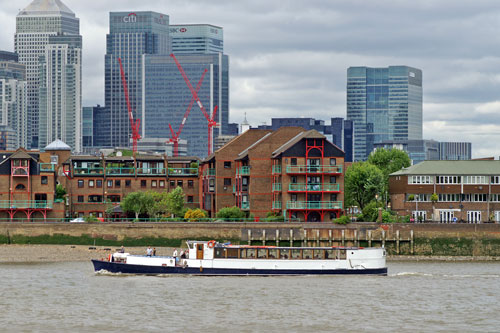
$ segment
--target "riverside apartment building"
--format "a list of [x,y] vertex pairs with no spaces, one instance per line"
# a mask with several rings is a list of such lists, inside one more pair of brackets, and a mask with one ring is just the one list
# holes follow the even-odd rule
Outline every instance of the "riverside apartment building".
[[208,157],[202,163],[202,187],[201,196],[202,208],[208,211],[212,217],[223,207],[236,206],[247,211],[258,219],[265,217],[268,212],[305,221],[330,221],[340,216],[343,209],[344,193],[344,152],[315,130],[305,130],[300,127],[283,127],[275,131],[251,129],[237,137]]

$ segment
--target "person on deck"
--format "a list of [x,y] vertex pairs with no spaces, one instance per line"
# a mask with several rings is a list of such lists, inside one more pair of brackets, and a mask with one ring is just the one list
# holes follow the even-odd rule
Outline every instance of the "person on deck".
[[146,251],[146,255],[151,257],[152,255],[152,250],[150,246],[149,245]]

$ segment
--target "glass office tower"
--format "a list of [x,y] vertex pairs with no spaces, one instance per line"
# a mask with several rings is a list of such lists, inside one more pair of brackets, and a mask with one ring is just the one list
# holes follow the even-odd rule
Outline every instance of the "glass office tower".
[[[143,120],[144,116],[141,110],[145,83],[142,78],[143,64],[143,54],[160,54],[168,55],[170,51],[169,28],[169,15],[148,11],[143,12],[110,12],[110,30],[106,40],[105,71],[105,108],[103,117],[97,117],[110,120],[109,135],[98,135],[109,140],[109,142],[101,142],[102,146],[117,147],[130,147],[131,130],[127,106],[122,83],[118,59],[121,58],[127,82],[131,107],[135,119]],[[144,125],[141,123],[140,133],[144,136]]]
[[350,67],[347,71],[347,119],[353,121],[354,137],[354,145],[353,149],[354,161],[364,161],[373,150],[375,143],[390,140],[398,141],[407,140],[422,140],[422,70],[406,66],[390,66],[386,68]]
[[223,53],[223,28],[217,26],[205,24],[190,24],[186,25],[170,25],[170,34],[172,42],[172,51],[174,54],[191,53],[201,53],[205,54],[216,53]]
[[20,11],[16,18],[16,31],[14,39],[15,45],[15,51],[19,56],[19,62],[26,65],[27,92],[27,108],[28,118],[27,122],[28,138],[28,146],[34,148],[38,148],[39,100],[39,86],[40,82],[39,69],[39,57],[44,55],[45,51],[45,47],[49,41],[49,36],[62,35],[79,35],[79,20],[72,11],[59,0],[35,0],[24,9]]
[[[191,100],[192,95],[172,57],[168,56],[145,55],[143,76],[144,84],[144,97],[143,112],[145,116],[143,120],[144,136],[150,138],[170,138],[169,123],[175,132],[177,132],[183,120],[184,115]],[[228,57],[220,53],[215,54],[181,54],[176,57],[190,80],[192,87],[196,86],[206,68],[207,72],[197,94],[207,112],[211,115],[215,106],[219,106],[216,117],[218,123],[227,125],[227,114],[229,100],[228,95]],[[187,140],[187,156],[207,157],[208,146],[207,141],[208,132],[207,121],[198,105],[194,103],[180,136],[181,140]],[[218,129],[214,129],[214,138]]]

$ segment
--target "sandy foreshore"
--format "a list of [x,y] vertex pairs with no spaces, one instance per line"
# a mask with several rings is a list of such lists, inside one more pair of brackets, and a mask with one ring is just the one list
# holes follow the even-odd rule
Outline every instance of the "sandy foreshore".
[[[13,244],[9,245],[0,245],[0,263],[27,262],[54,262],[87,261],[93,259],[97,259],[106,258],[109,254],[118,250],[116,247],[104,246],[72,245],[17,245]],[[125,251],[132,254],[146,254],[146,247],[126,247]],[[156,247],[156,255],[171,255],[174,248],[162,247]]]
[[[13,244],[7,245],[0,245],[0,263],[31,262],[54,262],[87,261],[93,259],[97,259],[106,258],[110,253],[115,252],[119,248],[107,246],[69,245],[17,245]],[[476,256],[406,256],[408,255],[394,256],[387,257],[389,262],[410,261],[442,261],[453,262],[476,261],[500,261],[500,257]],[[133,254],[145,254],[147,248],[143,247],[125,247],[126,252]],[[156,247],[156,255],[172,255],[173,248],[163,247]]]

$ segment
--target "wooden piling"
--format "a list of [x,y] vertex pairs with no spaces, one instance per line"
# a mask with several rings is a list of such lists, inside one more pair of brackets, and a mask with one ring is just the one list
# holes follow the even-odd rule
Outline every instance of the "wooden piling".
[[250,228],[248,231],[248,245],[251,245],[251,240],[252,234]]
[[318,248],[320,245],[320,230],[318,229],[316,233],[317,237],[317,243],[316,241]]
[[354,246],[359,246],[359,244],[358,233],[356,229],[354,231]]
[[262,232],[262,243],[265,247],[266,243],[266,232],[265,228]]
[[410,252],[413,256],[414,252],[414,234],[413,230],[410,230]]
[[345,246],[345,229],[342,229],[341,232],[341,245],[344,246]]
[[290,234],[289,239],[291,248],[293,245],[293,229],[290,229]]
[[400,252],[400,232],[398,229],[396,232],[396,254],[399,254]]
[[275,238],[276,246],[279,246],[280,236],[280,234],[279,229],[276,229],[276,236]]
[[333,246],[332,235],[332,231],[330,228],[329,233],[329,246]]
[[381,238],[382,244],[383,249],[385,246],[385,240],[386,236],[385,234],[385,230],[382,230],[382,235],[381,233],[382,240]]
[[368,230],[368,247],[371,247],[372,245],[372,231],[370,230]]

